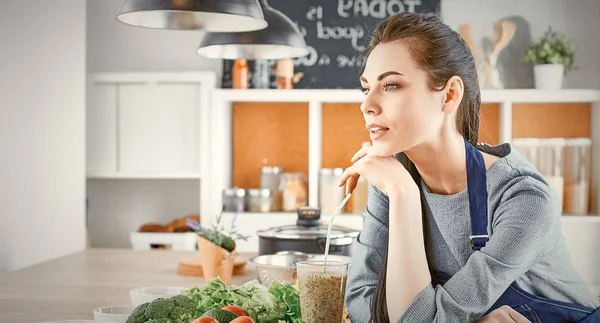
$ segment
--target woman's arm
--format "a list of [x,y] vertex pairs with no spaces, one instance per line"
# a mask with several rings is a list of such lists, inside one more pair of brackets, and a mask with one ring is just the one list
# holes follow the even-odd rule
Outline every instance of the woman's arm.
[[[535,265],[539,258],[556,237],[559,230],[560,212],[550,187],[540,181],[528,176],[521,176],[512,180],[495,212],[492,225],[492,234],[485,247],[471,255],[466,264],[445,284],[434,287],[430,284],[425,287],[405,310],[398,322],[474,322],[491,307],[511,283]],[[399,218],[402,223],[402,214],[395,214]],[[399,266],[412,266],[405,262]]]
[[426,256],[423,232],[423,223],[420,199],[420,193],[416,185],[396,188],[389,191],[389,234],[386,288],[386,295],[388,314],[391,322],[395,322],[400,317],[421,291],[431,284],[431,279]]
[[371,305],[373,297],[377,284],[379,275],[384,263],[385,248],[387,248],[388,238],[388,200],[386,196],[370,184],[366,209],[362,229],[353,245],[352,256],[352,263],[348,278],[346,293],[346,304],[350,318],[354,322],[369,322],[371,317]]

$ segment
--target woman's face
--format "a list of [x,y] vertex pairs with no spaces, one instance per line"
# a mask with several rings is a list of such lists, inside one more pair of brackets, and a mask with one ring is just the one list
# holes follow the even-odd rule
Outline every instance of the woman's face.
[[371,137],[374,153],[379,156],[390,156],[407,150],[429,140],[436,137],[440,130],[444,119],[442,109],[444,98],[443,91],[431,91],[427,84],[427,76],[425,72],[417,67],[410,54],[407,46],[400,42],[391,42],[378,44],[371,52],[367,60],[364,72],[360,79],[363,88],[366,95],[361,107],[367,128]]

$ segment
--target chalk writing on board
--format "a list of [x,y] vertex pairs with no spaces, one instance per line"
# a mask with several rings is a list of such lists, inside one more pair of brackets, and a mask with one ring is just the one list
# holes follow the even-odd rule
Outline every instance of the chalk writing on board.
[[[304,73],[304,77],[296,84],[294,88],[359,88],[358,76],[366,60],[364,53],[374,29],[381,21],[398,12],[431,12],[439,15],[440,9],[440,0],[288,0],[269,0],[269,5],[285,14],[296,24],[304,37],[310,52],[307,56],[294,59],[296,71]],[[227,66],[232,62],[226,62]]]

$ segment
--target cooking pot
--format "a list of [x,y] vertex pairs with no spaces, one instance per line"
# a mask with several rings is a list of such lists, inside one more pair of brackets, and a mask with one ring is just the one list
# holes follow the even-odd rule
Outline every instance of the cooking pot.
[[[325,250],[328,226],[321,223],[321,218],[320,209],[315,207],[299,207],[297,213],[296,225],[276,227],[258,231],[257,234],[259,238],[259,255],[263,255],[274,254],[281,251],[296,251],[311,254],[323,254]],[[333,225],[331,232],[329,254],[351,256],[351,248],[352,244],[358,235],[359,231],[344,227]]]

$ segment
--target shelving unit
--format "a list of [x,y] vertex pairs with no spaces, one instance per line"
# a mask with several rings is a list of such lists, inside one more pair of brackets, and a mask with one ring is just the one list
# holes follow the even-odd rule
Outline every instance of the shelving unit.
[[177,218],[200,213],[200,205],[210,188],[208,180],[204,181],[201,174],[207,174],[210,161],[205,152],[209,150],[210,138],[209,128],[211,95],[215,87],[216,78],[213,72],[141,72],[137,73],[101,73],[88,75],[87,96],[86,158],[87,162],[86,179],[88,238],[92,247],[130,247],[136,244],[129,236],[143,224],[152,223],[166,224]]
[[[322,124],[321,115],[323,103],[361,103],[364,97],[358,89],[354,90],[337,89],[333,90],[309,90],[301,89],[293,90],[257,89],[246,90],[228,89],[216,89],[213,97],[213,110],[211,114],[211,133],[213,137],[210,154],[211,158],[211,165],[216,166],[209,173],[212,191],[209,203],[205,207],[203,214],[216,214],[220,211],[221,191],[231,185],[232,145],[232,105],[237,102],[304,102],[308,104],[308,189],[309,195],[308,202],[310,206],[318,206],[318,173],[322,166]],[[556,91],[529,89],[519,89],[491,90],[483,89],[482,94],[482,104],[499,104],[499,134],[500,142],[511,142],[513,133],[512,120],[513,104],[534,103],[592,103],[592,118],[591,123],[598,126],[592,127],[593,153],[593,160],[600,161],[600,90],[584,89],[567,89]],[[600,170],[596,170],[594,174],[594,184],[600,183]],[[600,192],[596,188],[593,201],[600,201]],[[596,208],[594,213],[600,213]]]

